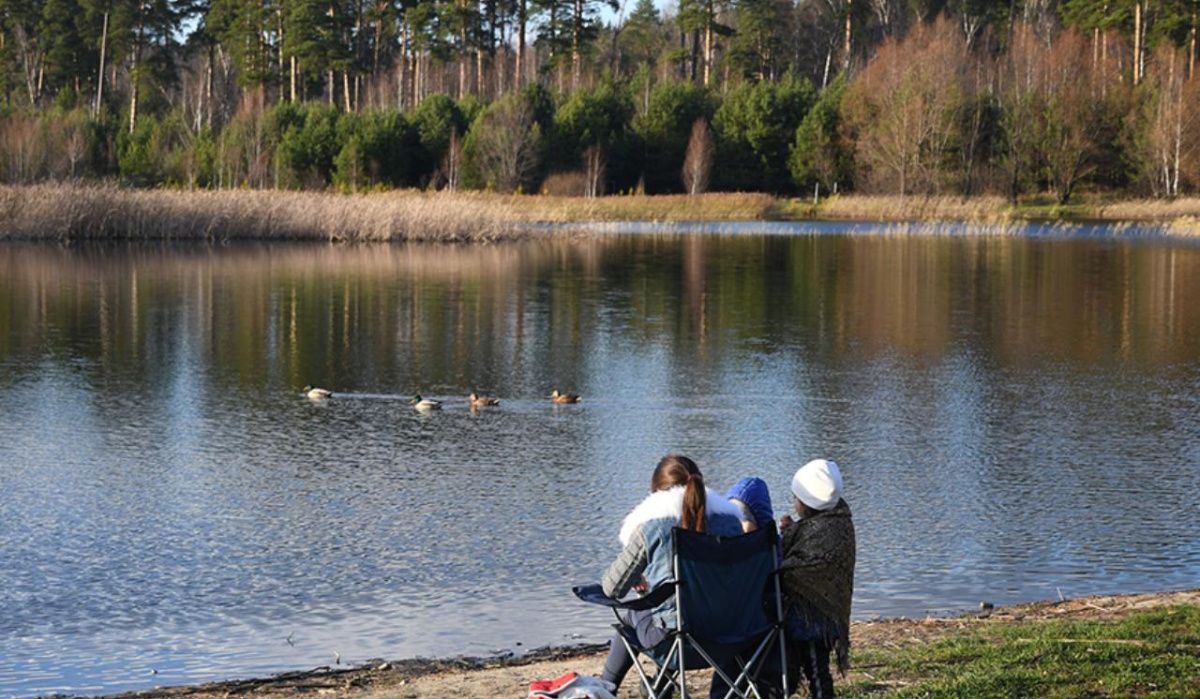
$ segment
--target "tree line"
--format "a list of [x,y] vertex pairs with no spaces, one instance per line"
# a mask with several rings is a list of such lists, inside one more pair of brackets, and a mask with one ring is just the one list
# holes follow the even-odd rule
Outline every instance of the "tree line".
[[707,188],[791,193],[833,189],[902,193],[1052,193],[1064,202],[1082,186],[1175,197],[1200,185],[1200,125],[1196,118],[1197,0],[916,0],[681,0],[666,12],[649,0],[190,0],[0,0],[0,177],[10,182],[86,177],[119,178],[132,184],[207,187],[463,187],[572,193],[701,191]]

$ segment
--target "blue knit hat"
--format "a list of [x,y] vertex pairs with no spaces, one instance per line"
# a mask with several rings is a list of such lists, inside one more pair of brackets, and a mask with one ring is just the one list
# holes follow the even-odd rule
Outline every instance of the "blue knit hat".
[[746,505],[750,510],[757,525],[761,527],[774,520],[773,512],[768,487],[765,481],[756,477],[743,478],[736,482],[726,495],[727,499],[737,499]]

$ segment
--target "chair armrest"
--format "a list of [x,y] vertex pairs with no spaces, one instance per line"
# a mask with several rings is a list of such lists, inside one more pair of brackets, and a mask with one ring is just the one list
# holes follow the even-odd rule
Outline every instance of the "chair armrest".
[[676,583],[673,579],[663,583],[647,594],[622,600],[615,599],[605,595],[600,584],[592,584],[572,587],[572,591],[581,601],[617,609],[643,610],[657,607],[671,597],[675,591]]
[[575,586],[571,589],[576,597],[585,602],[615,608],[621,606],[621,601],[608,596],[603,592],[602,585],[598,584],[587,584],[589,585]]

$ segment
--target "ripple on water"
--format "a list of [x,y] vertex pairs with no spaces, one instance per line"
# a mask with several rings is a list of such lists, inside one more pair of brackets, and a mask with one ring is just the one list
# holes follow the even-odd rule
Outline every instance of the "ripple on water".
[[[830,455],[842,464],[859,535],[855,615],[915,615],[1053,596],[1194,586],[1200,563],[1194,520],[1200,498],[1200,248],[1097,240],[740,236],[642,237],[475,248],[230,247],[202,255],[0,247],[0,304],[9,309],[10,336],[0,339],[0,443],[0,682],[0,694],[87,693],[248,676],[370,658],[475,654],[604,639],[609,618],[575,602],[569,586],[597,578],[616,552],[619,521],[647,491],[651,467],[668,450],[692,455],[717,490],[748,474],[768,480],[778,514],[790,507],[789,476],[806,459]],[[475,389],[502,397],[500,408],[469,413],[464,396]],[[406,400],[416,391],[446,402],[438,414],[414,415]],[[553,386],[585,395],[580,405],[551,407],[546,395]],[[328,402],[307,401],[298,388],[312,381],[338,392]]]

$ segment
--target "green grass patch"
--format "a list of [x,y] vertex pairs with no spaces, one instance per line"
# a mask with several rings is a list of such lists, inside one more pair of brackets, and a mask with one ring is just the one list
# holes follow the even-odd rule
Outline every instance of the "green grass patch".
[[1200,697],[1200,607],[1169,607],[1130,616],[1118,621],[1059,621],[985,624],[930,643],[893,649],[878,648],[855,654],[856,678],[842,686],[841,697],[1051,697]]

